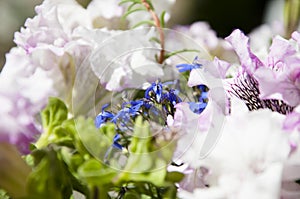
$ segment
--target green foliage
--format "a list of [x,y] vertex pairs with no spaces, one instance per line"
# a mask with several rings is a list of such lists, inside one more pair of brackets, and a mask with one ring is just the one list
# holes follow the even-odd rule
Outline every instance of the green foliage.
[[137,117],[134,127],[133,133],[128,146],[127,159],[124,166],[121,170],[117,170],[101,161],[111,146],[114,135],[116,134],[115,125],[110,123],[103,126],[99,129],[96,128],[92,119],[80,117],[73,119],[67,119],[67,109],[63,102],[55,98],[51,98],[48,105],[41,114],[43,123],[43,127],[47,136],[43,138],[42,144],[33,148],[32,153],[25,158],[33,168],[27,182],[27,189],[29,194],[26,199],[50,198],[67,199],[72,198],[72,191],[75,190],[83,194],[88,198],[130,198],[134,197],[139,198],[175,198],[177,190],[174,183],[178,182],[183,178],[183,174],[175,172],[167,172],[167,168],[168,164],[171,160],[174,144],[156,140],[152,135],[148,121],[143,121],[142,117]]
[[52,143],[52,141],[58,141],[56,140],[62,137],[64,138],[64,133],[65,133],[61,127],[62,122],[66,120],[67,119],[68,111],[66,106],[62,101],[57,98],[49,98],[49,101],[47,106],[41,113],[41,117],[43,128],[44,131],[39,139],[36,143],[35,145],[37,148],[41,148],[47,146],[48,143]]
[[0,199],[9,199],[9,197],[5,191],[1,189],[0,190]]
[[[157,26],[156,22],[155,24],[155,19],[153,19],[153,15],[156,15],[154,7],[152,4],[153,3],[149,0],[141,1],[143,0],[121,0],[119,4],[120,5],[127,5],[126,7],[126,11],[123,15],[122,17],[125,21],[126,17],[127,17],[132,14],[141,11],[150,12],[150,13],[148,14],[152,15],[152,20],[147,20],[139,22],[131,27],[133,29],[143,25]],[[164,18],[166,12],[164,11],[163,11],[158,19],[160,21],[159,24],[162,28],[165,27],[165,23]],[[153,13],[151,14],[150,14],[151,12]]]
[[71,180],[67,174],[68,170],[65,164],[61,160],[60,155],[55,150],[51,148],[46,149],[33,151],[32,155],[35,160],[36,166],[34,170],[29,177],[27,182],[29,195],[28,198],[50,198],[65,199],[69,199],[72,193]]

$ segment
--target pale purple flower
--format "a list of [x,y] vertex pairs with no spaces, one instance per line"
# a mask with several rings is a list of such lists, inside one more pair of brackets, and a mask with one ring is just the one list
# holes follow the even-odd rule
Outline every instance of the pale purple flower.
[[207,22],[203,21],[199,21],[192,24],[188,26],[176,26],[174,30],[178,31],[183,34],[187,37],[191,38],[196,44],[207,50],[210,55],[219,57],[221,59],[228,61],[232,61],[236,60],[236,57],[232,48],[224,39],[220,38],[217,37],[217,33],[213,30]]
[[35,118],[47,102],[48,96],[55,93],[52,88],[53,87],[51,79],[47,77],[47,72],[42,69],[32,67],[29,60],[21,53],[17,49],[13,49],[7,56],[6,64],[0,76],[0,99],[1,103],[0,114],[1,119],[0,128],[0,142],[7,142],[16,145],[22,153],[29,153],[29,143],[35,141],[41,130],[40,126]]
[[196,22],[192,24],[189,26],[177,26],[176,25],[175,30],[179,31],[188,36],[193,37],[191,38],[200,45],[203,46],[208,49],[211,50],[216,49],[219,44],[219,38],[217,37],[217,33],[213,30],[211,28],[208,23],[203,21],[204,22],[199,21],[201,22]]
[[231,35],[226,38],[225,38],[232,46],[239,58],[243,71],[244,71],[250,74],[254,74],[252,73],[258,68],[264,64],[259,60],[259,58],[254,55],[251,51],[250,49],[249,38],[243,34],[240,30],[237,29],[232,32]]
[[252,52],[256,55],[262,59],[264,59],[268,54],[269,48],[271,44],[272,39],[277,35],[279,35],[283,36],[285,32],[283,23],[279,21],[273,21],[267,24],[263,24],[259,26],[254,29],[248,34],[249,38],[249,40]]
[[241,66],[243,70],[240,72],[253,76],[258,82],[260,94],[260,99],[277,99],[282,100],[291,106],[295,106],[300,103],[300,99],[299,74],[299,64],[300,62],[299,53],[294,42],[286,40],[278,36],[274,38],[268,54],[263,61],[253,54],[250,48],[249,38],[243,34],[240,30],[235,30],[226,40],[230,42],[239,57]]
[[29,144],[37,139],[42,130],[40,125],[36,119],[42,109],[47,103],[49,96],[58,96],[70,103],[73,84],[76,72],[82,62],[90,52],[93,46],[88,34],[83,30],[90,28],[92,23],[85,9],[80,6],[77,2],[72,0],[64,1],[55,1],[45,0],[42,5],[36,7],[37,14],[34,18],[26,20],[25,27],[21,31],[15,34],[15,41],[18,46],[14,48],[6,55],[6,62],[1,73],[0,80],[0,100],[3,105],[0,111],[2,122],[0,126],[0,132],[1,142],[7,142],[17,145],[22,153],[27,153],[29,149]]

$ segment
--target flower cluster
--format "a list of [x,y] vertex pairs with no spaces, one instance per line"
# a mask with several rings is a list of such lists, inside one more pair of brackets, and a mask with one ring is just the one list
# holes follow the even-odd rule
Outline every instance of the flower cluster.
[[272,31],[273,26],[267,24],[247,35],[237,28],[226,38],[219,38],[206,22],[197,22],[189,26],[177,26],[172,29],[164,29],[166,22],[171,16],[170,9],[175,1],[137,0],[92,0],[85,9],[74,0],[46,0],[36,8],[36,16],[26,21],[24,27],[14,35],[16,46],[6,55],[6,63],[0,75],[0,114],[2,121],[0,125],[0,159],[4,161],[0,167],[0,197],[31,198],[79,198],[83,195],[87,198],[180,198],[184,199],[199,198],[300,198],[300,31],[294,30],[289,36],[290,26],[287,31]]

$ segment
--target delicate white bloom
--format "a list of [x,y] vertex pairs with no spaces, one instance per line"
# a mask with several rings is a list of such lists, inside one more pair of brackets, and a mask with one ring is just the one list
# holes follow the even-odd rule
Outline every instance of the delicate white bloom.
[[156,35],[155,29],[136,29],[138,30],[126,31],[117,31],[112,33],[112,36],[102,43],[93,52],[90,59],[93,70],[99,79],[101,84],[105,85],[106,89],[113,91],[119,91],[126,88],[141,88],[141,85],[148,82],[153,82],[159,78],[163,79],[164,72],[161,65],[155,60],[155,54],[160,51],[156,50],[160,47],[154,42],[150,42],[150,38]]
[[103,18],[108,20],[114,17],[121,17],[124,12],[124,8],[123,8],[119,6],[120,0],[109,0],[111,1],[103,0],[94,0],[90,2],[87,8],[90,14],[94,21],[97,17],[103,17]]
[[284,118],[282,115],[266,110],[260,110],[243,114],[226,116],[227,118],[220,138],[212,152],[198,164],[209,170],[209,174],[207,175],[205,184],[209,186],[208,188],[195,189],[193,193],[189,193],[183,190],[178,194],[182,198],[254,198],[279,198],[280,192],[283,167],[291,149],[288,140],[288,134],[281,130],[281,126]]
[[283,129],[284,129],[288,132],[289,136],[289,141],[291,149],[292,149],[287,161],[285,163],[283,171],[283,180],[281,194],[283,199],[295,199],[300,197],[300,185],[294,182],[299,179],[300,179],[300,110],[300,106],[297,106],[293,112],[287,115],[283,124]]

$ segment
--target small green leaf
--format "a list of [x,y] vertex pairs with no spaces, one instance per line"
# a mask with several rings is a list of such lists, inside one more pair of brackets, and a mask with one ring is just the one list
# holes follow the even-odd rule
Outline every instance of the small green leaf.
[[147,9],[145,8],[135,8],[137,9],[130,10],[124,13],[125,14],[121,17],[124,19],[129,15],[136,12],[141,11],[147,11]]
[[49,101],[47,107],[43,110],[41,114],[43,127],[46,128],[52,128],[59,125],[65,120],[67,119],[68,111],[66,106],[64,103],[64,102],[57,98],[51,97],[50,96]]
[[135,6],[140,4],[136,2],[132,3],[127,9],[129,11],[133,9],[134,7]]
[[134,3],[142,3],[141,0],[120,0],[122,1],[118,4],[120,5],[131,2]]
[[51,97],[50,96],[48,104],[45,109],[41,112],[41,116],[43,128],[44,132],[41,135],[39,139],[36,143],[35,145],[37,148],[41,148],[46,146],[51,143],[55,142],[56,137],[55,132],[55,128],[59,127],[67,118],[68,114],[68,110],[64,102],[57,98]]
[[165,18],[164,20],[166,12],[167,11],[163,11],[161,14],[160,19],[160,23],[162,28],[166,27],[165,26]]
[[69,199],[72,193],[72,189],[71,182],[69,177],[69,173],[65,165],[57,153],[57,152],[50,148],[46,148],[48,149],[38,150],[31,154],[38,160],[34,161],[37,163],[35,168],[28,178],[27,185],[29,197],[27,198],[51,198],[64,199]]
[[161,44],[160,40],[156,37],[152,37],[148,40],[150,41],[157,42],[155,43]]
[[165,57],[166,59],[178,54],[188,52],[197,52],[197,53],[201,51],[194,49],[181,49],[183,50],[174,51],[166,54]]
[[149,20],[145,21],[142,21],[134,25],[132,28],[133,29],[143,25],[147,24],[151,26],[155,26],[155,23],[153,21]]

